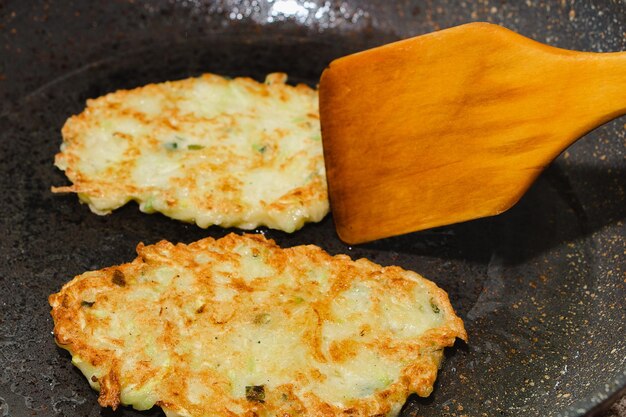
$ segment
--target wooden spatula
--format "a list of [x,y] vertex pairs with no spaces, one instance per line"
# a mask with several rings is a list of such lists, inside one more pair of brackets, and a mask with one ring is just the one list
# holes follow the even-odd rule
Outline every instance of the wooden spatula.
[[515,204],[544,168],[569,145],[590,130],[626,112],[626,53],[583,53],[555,48],[536,42],[499,26],[485,23],[471,23],[383,46],[337,59],[323,73],[319,87],[321,124],[331,206],[338,234],[346,243],[356,243],[502,213]]

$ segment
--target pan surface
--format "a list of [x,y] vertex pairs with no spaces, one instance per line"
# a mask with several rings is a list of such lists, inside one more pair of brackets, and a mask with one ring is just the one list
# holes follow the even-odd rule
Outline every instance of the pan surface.
[[[162,411],[102,410],[82,374],[70,364],[69,355],[54,345],[47,297],[78,273],[132,260],[137,242],[153,243],[161,239],[186,242],[230,232],[219,228],[204,230],[156,215],[141,214],[133,204],[103,218],[93,214],[73,196],[52,196],[49,186],[68,182],[51,164],[61,142],[60,129],[66,118],[83,110],[85,100],[113,90],[211,72],[260,78],[270,71],[286,71],[294,82],[316,83],[323,68],[335,57],[397,39],[476,20],[496,22],[540,41],[566,48],[593,51],[626,50],[626,3],[615,1],[413,1],[294,1],[117,0],[108,2],[18,1],[0,3],[0,136],[0,235],[0,416],[159,416]],[[593,131],[558,158],[514,208],[500,216],[350,247],[337,240],[331,217],[291,235],[269,230],[262,231],[283,246],[314,243],[333,253],[345,253],[355,258],[366,257],[385,265],[395,264],[419,272],[449,292],[452,303],[465,321],[471,341],[448,350],[434,393],[428,399],[409,398],[403,416],[594,416],[626,387],[626,282],[625,267],[626,165],[624,117]]]

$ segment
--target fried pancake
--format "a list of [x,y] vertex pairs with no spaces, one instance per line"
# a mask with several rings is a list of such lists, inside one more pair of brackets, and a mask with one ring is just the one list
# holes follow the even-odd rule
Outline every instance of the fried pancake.
[[296,86],[286,85],[286,74],[276,73],[267,76],[264,84],[248,78],[229,79],[211,74],[179,81],[152,84],[131,90],[121,90],[87,102],[87,108],[80,114],[69,118],[62,129],[63,143],[54,164],[64,172],[73,185],[53,188],[54,192],[74,192],[96,214],[107,214],[133,200],[139,203],[140,210],[147,213],[159,212],[176,219],[194,223],[203,228],[213,225],[251,229],[261,225],[290,232],[301,228],[305,222],[318,222],[328,213],[328,203],[319,120],[317,91],[302,84]]
[[168,416],[365,416],[397,414],[410,393],[429,396],[446,346],[452,345],[457,337],[467,339],[461,319],[456,316],[445,292],[416,273],[396,267],[382,267],[365,259],[353,261],[346,255],[331,256],[318,247],[310,245],[283,249],[261,235],[230,235],[218,240],[208,238],[186,245],[162,241],[152,246],[137,245],[138,257],[131,263],[84,273],[65,285],[59,293],[50,296],[56,343],[71,353],[73,362],[84,374],[93,388],[100,391],[99,404],[115,408],[121,403],[143,410],[158,404]]

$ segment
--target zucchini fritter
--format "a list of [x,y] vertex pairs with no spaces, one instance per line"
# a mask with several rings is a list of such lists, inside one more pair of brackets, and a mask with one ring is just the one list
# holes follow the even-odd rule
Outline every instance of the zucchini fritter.
[[253,229],[260,225],[291,232],[302,227],[304,223],[320,221],[329,211],[319,121],[317,91],[302,84],[295,86],[285,84],[286,74],[276,73],[267,76],[264,84],[248,78],[229,79],[211,74],[183,80],[149,85],[131,90],[121,90],[87,102],[87,107],[82,113],[68,119],[62,130],[63,142],[54,164],[64,172],[74,185],[53,188],[53,192],[73,192],[97,214],[107,214],[133,200],[138,202],[140,210],[147,213],[160,212],[172,218],[194,223],[203,228],[213,225]]
[[134,262],[79,275],[50,297],[56,342],[72,354],[74,363],[84,373],[92,387],[100,391],[99,404],[116,408],[121,402],[141,410],[160,405],[168,417],[179,416],[365,416],[397,414],[409,394],[430,395],[445,346],[453,345],[455,338],[467,339],[462,321],[455,314],[444,291],[417,274],[397,267],[383,267],[364,259],[353,261],[346,255],[331,256],[316,246],[301,246],[283,249],[261,235],[230,235],[218,240],[207,238],[188,245],[162,242],[149,246],[139,244]]

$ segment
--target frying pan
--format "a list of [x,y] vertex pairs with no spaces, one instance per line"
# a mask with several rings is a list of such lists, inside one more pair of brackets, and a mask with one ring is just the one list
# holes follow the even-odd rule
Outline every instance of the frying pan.
[[[626,50],[626,4],[619,1],[397,1],[266,1],[140,0],[92,2],[59,1],[1,2],[0,115],[0,199],[0,416],[159,416],[162,411],[102,410],[83,376],[70,363],[68,354],[54,345],[47,296],[78,273],[132,260],[137,242],[153,243],[163,238],[187,243],[209,235],[218,238],[229,231],[218,228],[204,230],[156,215],[141,214],[133,204],[103,218],[92,214],[72,196],[52,196],[49,186],[66,184],[66,178],[51,165],[61,140],[59,131],[66,118],[81,111],[86,99],[117,89],[211,72],[260,78],[270,71],[286,71],[294,82],[316,83],[323,68],[335,57],[397,39],[476,20],[496,22],[532,38],[560,47],[592,51]],[[595,416],[622,393],[626,385],[625,226],[626,205],[625,120],[621,118],[598,129],[570,148],[543,174],[518,205],[503,215],[348,248],[336,238],[331,217],[291,235],[271,230],[261,230],[283,246],[314,243],[333,253],[345,253],[418,271],[444,288],[467,326],[471,341],[448,350],[434,393],[428,399],[410,398],[402,411],[404,416]]]

